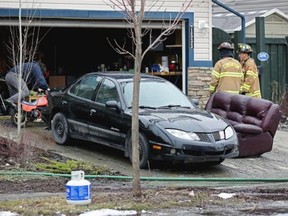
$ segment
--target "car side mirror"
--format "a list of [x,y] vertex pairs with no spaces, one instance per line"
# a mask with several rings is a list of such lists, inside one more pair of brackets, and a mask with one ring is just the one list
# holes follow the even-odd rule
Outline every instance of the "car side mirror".
[[117,101],[113,100],[114,101],[107,101],[105,104],[106,107],[109,108],[115,108],[116,110],[120,110],[120,105]]
[[197,99],[191,99],[190,101],[197,107],[199,107],[199,100]]

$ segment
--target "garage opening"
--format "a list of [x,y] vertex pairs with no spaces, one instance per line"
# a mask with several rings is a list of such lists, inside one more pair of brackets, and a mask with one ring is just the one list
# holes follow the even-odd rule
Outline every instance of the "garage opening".
[[[113,43],[114,40],[125,47],[128,51],[133,52],[133,47],[132,40],[129,36],[126,28],[82,27],[60,27],[43,26],[39,27],[39,34],[40,42],[38,48],[43,54],[42,59],[50,73],[47,80],[51,88],[58,87],[63,87],[68,85],[76,78],[86,73],[94,71],[118,71],[125,70],[133,72],[134,63],[132,58],[127,55],[121,55],[117,53],[109,43],[108,40]],[[161,76],[171,81],[182,90],[182,52],[181,29],[177,29],[176,31],[154,49],[149,51],[143,60],[141,72]],[[0,69],[1,77],[4,77],[6,73],[13,64],[8,60],[11,59],[7,46],[10,36],[11,26],[0,26],[0,33],[1,46],[0,53]],[[143,39],[143,47],[147,47],[150,40],[156,39],[154,37],[160,33],[161,29],[152,29],[151,33],[146,35]],[[161,66],[167,67],[169,72],[162,69]]]

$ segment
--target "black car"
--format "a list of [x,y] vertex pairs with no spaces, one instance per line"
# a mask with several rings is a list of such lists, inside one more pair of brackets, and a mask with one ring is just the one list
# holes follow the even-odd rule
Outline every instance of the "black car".
[[[163,78],[151,75],[141,74],[139,98],[139,128],[140,150],[140,167],[145,168],[149,160],[158,160],[214,164],[220,164],[224,159],[238,156],[238,141],[235,131],[227,121],[221,117],[198,108],[175,85]],[[103,144],[123,151],[125,156],[131,158],[131,133],[133,90],[133,74],[121,72],[93,72],[84,75],[63,90],[55,91],[50,91],[48,98],[49,112],[43,114],[43,120],[48,123],[56,143],[62,145],[68,144],[71,139],[78,139],[90,141],[96,144]]]

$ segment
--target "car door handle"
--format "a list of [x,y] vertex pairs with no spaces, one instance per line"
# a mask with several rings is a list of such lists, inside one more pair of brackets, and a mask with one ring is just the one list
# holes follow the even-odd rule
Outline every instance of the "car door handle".
[[90,112],[90,116],[92,116],[95,112],[96,114],[96,110],[95,109],[91,109]]
[[67,101],[62,101],[62,105],[66,105],[67,103]]

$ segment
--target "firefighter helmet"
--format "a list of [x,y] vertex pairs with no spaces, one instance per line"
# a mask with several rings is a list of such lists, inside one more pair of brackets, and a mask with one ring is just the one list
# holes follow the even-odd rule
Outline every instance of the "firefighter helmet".
[[240,43],[238,44],[238,48],[237,52],[240,53],[252,53],[253,51],[250,45],[242,43]]
[[225,49],[234,50],[234,47],[228,42],[224,42],[220,44],[218,48],[218,50]]

